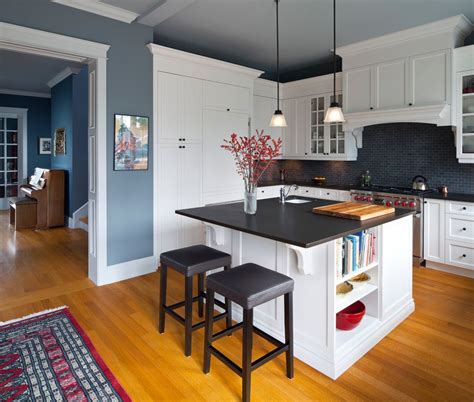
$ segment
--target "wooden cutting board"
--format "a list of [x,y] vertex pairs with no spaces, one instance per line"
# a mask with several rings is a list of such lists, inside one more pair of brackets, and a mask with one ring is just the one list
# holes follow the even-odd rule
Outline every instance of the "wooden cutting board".
[[378,205],[350,202],[341,203],[325,206],[313,208],[313,213],[343,218],[362,221],[394,213],[396,208]]

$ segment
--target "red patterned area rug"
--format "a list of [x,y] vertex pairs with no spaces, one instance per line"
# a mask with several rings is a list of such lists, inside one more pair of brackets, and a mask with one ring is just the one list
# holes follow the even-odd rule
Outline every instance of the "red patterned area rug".
[[93,401],[130,401],[129,397],[104,362],[67,307],[57,309],[35,314],[21,319],[0,323],[0,401],[68,401],[72,402]]

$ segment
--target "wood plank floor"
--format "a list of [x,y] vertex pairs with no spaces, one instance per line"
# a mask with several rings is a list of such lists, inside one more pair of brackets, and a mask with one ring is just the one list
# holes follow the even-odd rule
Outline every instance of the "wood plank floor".
[[[240,397],[240,378],[216,359],[212,359],[211,374],[205,375],[201,372],[203,329],[194,334],[192,358],[185,358],[183,354],[183,328],[171,319],[166,320],[166,334],[160,335],[156,330],[159,277],[157,273],[102,287],[95,287],[87,278],[87,239],[85,231],[61,228],[41,232],[29,231],[15,232],[8,228],[6,213],[0,212],[0,322],[61,305],[67,305],[90,337],[101,355],[130,395],[137,401],[180,400],[237,401]],[[284,375],[284,357],[278,358],[255,371],[252,378],[252,397],[253,401],[358,400],[435,400],[474,401],[474,280],[416,267],[414,277],[415,312],[335,382],[297,360],[295,366],[295,378],[289,381]],[[235,360],[239,361],[241,334],[219,340],[219,347],[227,349]],[[181,300],[183,293],[182,278],[170,272],[169,302]],[[256,336],[255,341],[255,357],[260,356],[272,347]]]

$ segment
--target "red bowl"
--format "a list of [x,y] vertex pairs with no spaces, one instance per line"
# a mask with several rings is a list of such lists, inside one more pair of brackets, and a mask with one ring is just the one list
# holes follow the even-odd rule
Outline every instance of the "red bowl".
[[357,327],[360,323],[366,311],[365,306],[361,301],[357,301],[336,314],[336,328],[342,330],[351,330]]

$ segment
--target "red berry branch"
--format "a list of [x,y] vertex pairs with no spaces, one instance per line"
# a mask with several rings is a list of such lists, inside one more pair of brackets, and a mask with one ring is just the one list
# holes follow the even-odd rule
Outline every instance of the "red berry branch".
[[250,192],[256,188],[259,180],[266,169],[273,163],[275,158],[281,155],[282,142],[281,138],[273,139],[268,135],[264,134],[263,130],[260,131],[256,130],[256,135],[244,137],[239,137],[234,132],[231,136],[230,140],[224,139],[224,145],[220,146],[226,150],[231,152],[236,163],[237,173],[243,177],[245,184],[246,191]]

